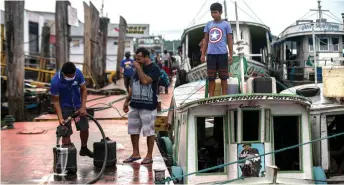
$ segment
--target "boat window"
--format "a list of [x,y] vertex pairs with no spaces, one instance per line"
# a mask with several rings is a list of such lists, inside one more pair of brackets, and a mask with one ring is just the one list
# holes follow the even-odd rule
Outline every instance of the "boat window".
[[242,131],[243,129],[242,136],[243,134],[242,139],[243,142],[260,141],[259,137],[260,129],[259,131],[260,125],[260,111],[258,110],[243,110],[242,113]]
[[[339,136],[328,140],[329,144],[329,149],[330,163],[329,174],[331,174],[344,175],[344,162],[343,158],[344,154],[344,136]],[[326,116],[328,136],[344,132],[344,114],[340,114],[342,115],[328,116]]]
[[309,51],[313,51],[313,40],[311,36],[308,40],[309,46]]
[[270,142],[270,133],[271,117],[271,110],[269,109],[265,109],[265,142]]
[[[198,170],[200,170],[219,165],[224,163],[224,124],[224,117],[197,117],[197,160],[197,164]],[[215,170],[204,172],[207,173],[215,173],[224,172],[224,168],[215,169]]]
[[237,117],[237,111],[235,110],[233,111],[230,112],[230,117],[231,133],[231,142],[233,143],[237,143],[237,130],[238,126]]
[[[280,149],[299,144],[301,143],[300,136],[300,116],[273,116],[273,129],[274,149],[275,151]],[[275,164],[279,169],[279,171],[301,171],[301,152],[300,147],[291,149],[281,152],[274,154],[274,158]]]
[[339,51],[339,38],[332,38],[332,50],[335,51]]
[[328,38],[320,38],[319,40],[320,48],[319,46],[320,51],[328,51],[329,49],[329,45]]

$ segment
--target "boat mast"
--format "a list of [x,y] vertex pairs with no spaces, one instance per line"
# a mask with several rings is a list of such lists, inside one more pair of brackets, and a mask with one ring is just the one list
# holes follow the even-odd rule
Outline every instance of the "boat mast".
[[225,20],[228,21],[227,10],[226,0],[224,0],[224,10],[225,16]]
[[312,23],[312,35],[313,45],[313,49],[314,61],[313,59],[314,63],[314,76],[315,84],[317,87],[317,67],[316,52],[315,35],[314,31],[315,25],[316,24]]
[[318,65],[317,66],[316,51],[316,47],[317,49],[316,44],[315,33],[314,29],[315,31],[315,27],[318,23],[319,24],[319,28],[322,22],[322,12],[325,11],[330,11],[328,10],[322,10],[321,7],[321,0],[316,1],[318,2],[318,9],[312,9],[309,11],[314,11],[318,12],[318,20],[319,22],[315,24],[313,22],[312,25],[312,35],[313,45],[314,65],[314,76],[316,87],[317,85],[317,67]]
[[241,38],[240,30],[239,27],[239,23],[237,7],[237,1],[235,1],[235,9],[236,21],[236,25],[237,45],[238,55],[240,59],[240,75],[241,83],[240,81],[241,89],[242,93],[244,94],[246,93],[246,89],[244,87],[244,69],[244,65],[243,56],[244,58],[243,46],[241,45],[243,42]]

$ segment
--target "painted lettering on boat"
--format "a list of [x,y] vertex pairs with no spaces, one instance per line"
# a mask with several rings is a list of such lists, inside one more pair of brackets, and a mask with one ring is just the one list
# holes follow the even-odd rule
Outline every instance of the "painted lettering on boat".
[[303,102],[307,102],[306,100],[300,97],[292,96],[285,96],[267,95],[249,95],[245,96],[240,96],[226,97],[222,97],[199,101],[198,104],[207,104],[216,103],[233,101],[246,100],[293,100]]
[[242,104],[238,107],[241,108],[260,108],[260,105],[244,105]]

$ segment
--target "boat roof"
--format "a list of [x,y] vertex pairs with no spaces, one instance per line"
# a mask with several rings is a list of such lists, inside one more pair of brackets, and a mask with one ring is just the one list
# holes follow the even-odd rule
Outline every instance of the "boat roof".
[[200,80],[198,81],[192,82],[179,86],[176,88],[175,88],[173,93],[175,104],[176,107],[180,107],[184,104],[194,101],[202,99],[205,97],[205,89],[206,81],[204,80]]
[[[316,23],[304,23],[302,24],[298,24],[290,26],[285,29],[278,35],[279,39],[277,40],[284,40],[290,38],[302,36],[308,36],[312,35],[312,24],[318,24]],[[321,26],[316,25],[315,29],[314,30],[315,34],[332,35],[344,35],[344,29],[343,24],[336,23],[332,22],[323,22]]]
[[[319,13],[321,10],[321,4],[320,6],[321,1],[318,1],[318,8],[320,9],[316,10],[312,9],[306,13],[303,17],[297,20],[291,25],[284,29],[279,35],[277,41],[277,43],[285,41],[287,39],[291,40],[291,39],[295,37],[306,36],[311,36],[312,34],[312,30],[314,24],[314,30],[315,34],[328,35],[344,35],[344,27],[343,22],[338,20],[340,19],[336,17],[336,16],[329,11],[327,10],[331,15],[328,15],[327,12],[321,14],[321,20],[319,17]],[[316,11],[316,13],[312,12]],[[312,15],[307,15],[310,14]],[[335,21],[337,22],[332,22]]]
[[[344,106],[335,99],[333,98],[326,98],[323,94],[323,84],[318,82],[317,87],[320,89],[320,93],[318,93],[318,95],[311,97],[307,97],[312,101],[311,110],[312,111],[324,111],[336,109],[344,110]],[[317,86],[315,84],[307,84],[305,85],[301,85],[292,87],[287,89],[280,92],[280,94],[289,94],[297,95],[296,90],[304,89],[309,88],[313,88]]]
[[[239,25],[244,25],[253,26],[257,28],[261,28],[265,30],[269,30],[271,29],[267,26],[266,25],[254,22],[246,21],[239,21]],[[203,29],[207,23],[203,23],[201,24],[195,25],[191,27],[185,29],[182,35],[181,40],[184,40],[187,33],[194,31],[194,30]],[[236,23],[236,21],[228,21],[231,25],[235,25]],[[202,31],[203,33],[203,30]]]
[[299,104],[309,106],[312,104],[311,100],[305,97],[292,94],[271,94],[267,93],[263,94],[237,94],[220,96],[208,98],[205,98],[205,87],[206,83],[205,80],[198,80],[200,81],[193,82],[186,84],[180,86],[174,89],[174,100],[176,109],[180,109],[192,107],[200,105],[211,104],[228,104],[228,102],[232,102],[241,103],[244,101],[258,100],[271,101],[269,102],[275,101],[282,102],[280,101],[297,103]]

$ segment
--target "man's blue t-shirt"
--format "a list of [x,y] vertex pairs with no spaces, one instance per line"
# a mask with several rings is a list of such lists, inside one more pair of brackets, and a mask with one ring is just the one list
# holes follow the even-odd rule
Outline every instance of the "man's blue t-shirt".
[[160,75],[160,70],[156,63],[152,63],[148,65],[143,67],[143,71],[147,76],[151,77],[153,81],[151,84],[145,85],[141,84],[137,72],[134,74],[131,86],[132,90],[132,94],[130,102],[130,106],[134,108],[141,109],[151,110],[155,110],[157,107],[158,102],[157,101],[157,97],[156,93],[158,84],[157,85]]
[[226,21],[217,22],[213,21],[211,21],[207,23],[204,29],[204,32],[209,34],[209,40],[208,45],[207,54],[228,54],[227,43],[227,36],[228,34],[232,34],[232,30],[230,24]]
[[130,59],[125,59],[121,61],[121,66],[124,70],[124,76],[128,77],[132,77],[134,73],[133,60],[129,58]]
[[156,57],[154,53],[151,53],[150,56],[151,61],[155,63],[156,63],[155,59]]
[[81,98],[80,85],[81,85],[85,84],[85,80],[83,75],[81,71],[78,69],[76,69],[75,78],[74,80],[70,81],[65,80],[63,75],[61,72],[57,72],[54,76],[51,81],[51,86],[50,91],[52,95],[59,96],[61,107],[67,107],[77,109],[81,108]]
[[168,86],[170,85],[169,77],[168,76],[166,72],[164,71],[166,70],[160,69],[160,79],[159,80],[164,82],[162,83]]

